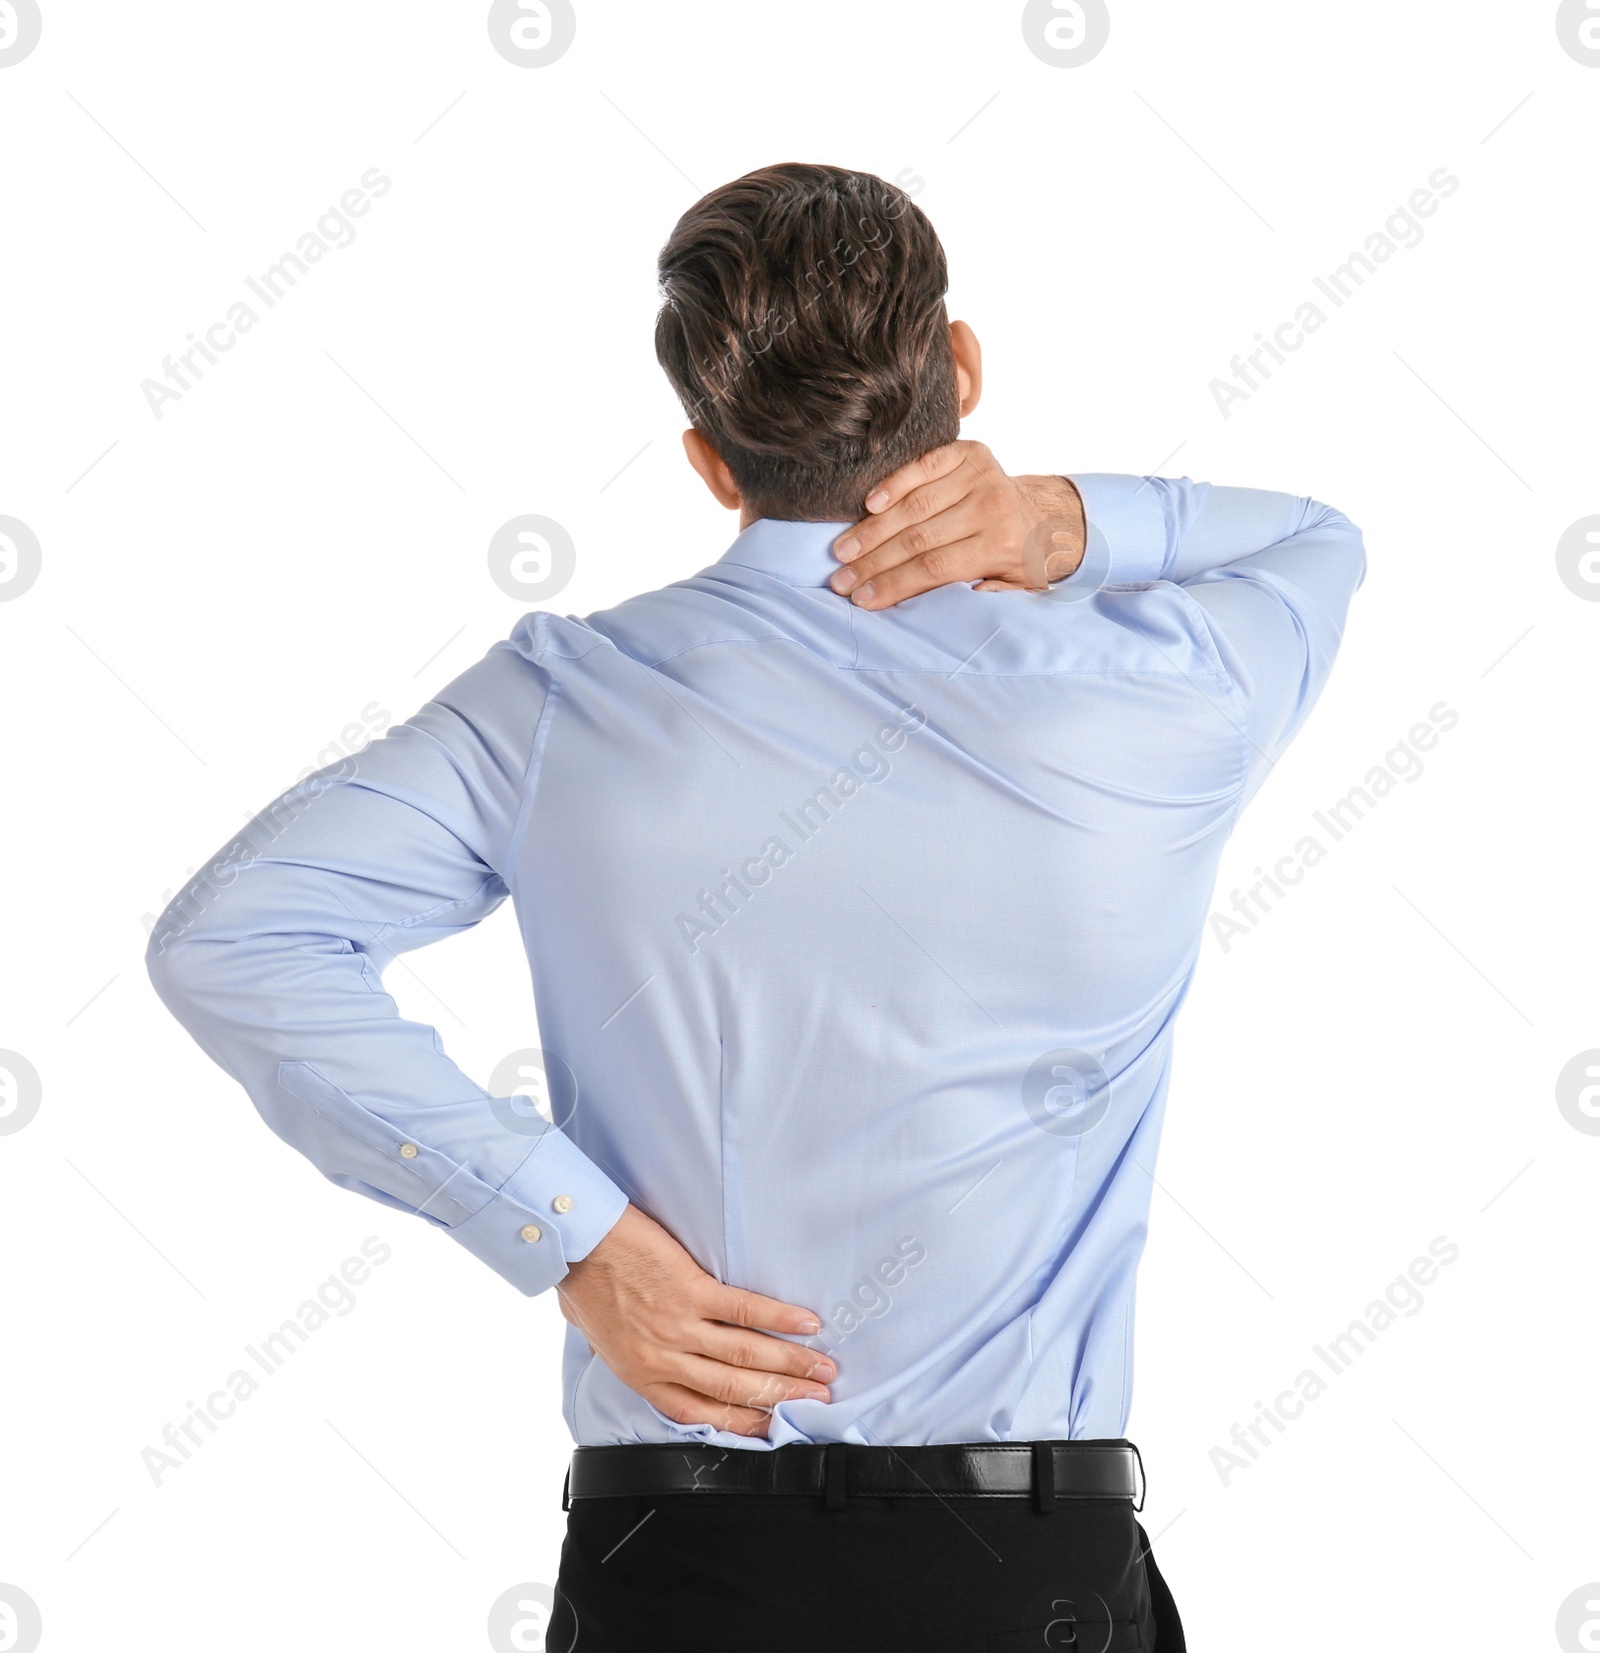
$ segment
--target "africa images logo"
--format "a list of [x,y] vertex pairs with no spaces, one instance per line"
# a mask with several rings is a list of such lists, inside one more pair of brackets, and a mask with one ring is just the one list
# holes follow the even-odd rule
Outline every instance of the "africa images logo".
[[[0,1136],[16,1133],[24,1128],[38,1112],[42,1097],[42,1085],[38,1072],[29,1060],[14,1050],[0,1050]],[[4,1653],[5,1644],[0,1642],[0,1653]]]
[[12,67],[27,58],[38,44],[42,29],[42,17],[35,0],[0,0],[0,68]]
[[[38,578],[43,563],[40,542],[26,524],[13,517],[0,515],[0,602],[16,599],[29,590]],[[1,9],[5,0],[0,0]]]
[[1111,21],[1105,0],[1026,0],[1021,21],[1024,40],[1034,56],[1051,67],[1074,68],[1083,66],[1099,55],[1109,40]]
[[1563,50],[1576,62],[1586,67],[1600,67],[1600,0],[1562,0],[1556,14],[1556,32]]
[[508,62],[519,68],[540,68],[550,65],[563,56],[573,43],[576,31],[576,16],[570,0],[495,0],[489,10],[487,23],[490,40],[496,52]]

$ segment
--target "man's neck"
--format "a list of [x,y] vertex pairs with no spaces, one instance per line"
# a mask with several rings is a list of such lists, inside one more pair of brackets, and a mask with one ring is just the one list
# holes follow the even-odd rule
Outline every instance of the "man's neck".
[[[762,515],[741,503],[739,524],[741,533],[758,520],[763,520]],[[815,522],[834,522],[836,518],[827,516],[815,518],[804,517],[786,518],[773,518],[768,520]]]

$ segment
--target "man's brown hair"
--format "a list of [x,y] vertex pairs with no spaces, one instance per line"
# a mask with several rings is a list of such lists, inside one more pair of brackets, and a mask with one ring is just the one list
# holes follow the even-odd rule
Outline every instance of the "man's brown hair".
[[820,165],[786,163],[756,170],[707,194],[683,215],[659,256],[659,278],[664,301],[656,326],[656,353],[694,425],[729,467],[747,507],[762,517],[854,521],[863,516],[865,496],[892,471],[959,435],[958,393],[944,297],[948,285],[944,251],[929,221],[903,190],[873,175]]

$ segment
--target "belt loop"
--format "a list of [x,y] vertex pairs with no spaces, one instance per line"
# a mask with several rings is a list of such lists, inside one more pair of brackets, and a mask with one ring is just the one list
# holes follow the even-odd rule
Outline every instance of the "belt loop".
[[1052,1444],[1048,1442],[1035,1442],[1032,1447],[1034,1494],[1037,1512],[1043,1514],[1053,1513],[1056,1502],[1055,1464]]
[[570,1511],[570,1465],[564,1478],[562,1498],[562,1509],[565,1513]]
[[1145,1502],[1148,1484],[1145,1470],[1142,1461],[1142,1457],[1136,1444],[1130,1442],[1129,1445],[1137,1461],[1139,1473],[1139,1494],[1138,1501],[1133,1506],[1135,1513],[1142,1512]]
[[847,1444],[841,1442],[825,1445],[823,1457],[825,1508],[830,1511],[842,1511],[846,1506],[846,1479],[849,1449]]

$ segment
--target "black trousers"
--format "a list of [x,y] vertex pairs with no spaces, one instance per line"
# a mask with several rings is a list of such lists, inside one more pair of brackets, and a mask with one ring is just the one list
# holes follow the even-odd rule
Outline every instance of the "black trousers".
[[1027,1498],[850,1498],[845,1509],[829,1511],[820,1499],[751,1494],[675,1495],[575,1499],[570,1507],[547,1653],[910,1653],[1046,1653],[1185,1653],[1182,1624],[1129,1500],[1065,1499],[1044,1514]]

